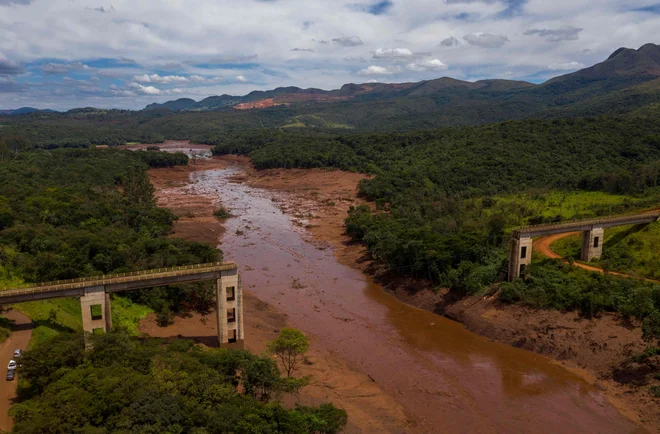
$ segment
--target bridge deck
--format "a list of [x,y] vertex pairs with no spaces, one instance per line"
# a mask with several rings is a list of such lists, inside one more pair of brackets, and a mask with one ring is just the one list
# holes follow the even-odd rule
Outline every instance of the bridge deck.
[[569,232],[586,231],[590,230],[594,227],[600,227],[604,228],[618,226],[640,224],[646,224],[660,220],[660,211],[653,211],[636,214],[610,217],[606,217],[577,221],[552,224],[523,226],[513,232],[515,237],[534,237]]
[[0,293],[0,305],[44,299],[84,295],[84,288],[103,285],[107,292],[116,292],[149,287],[216,279],[220,277],[222,271],[236,270],[238,266],[233,263],[208,263],[194,265],[150,270],[128,273],[101,276],[24,285],[11,288],[4,288]]

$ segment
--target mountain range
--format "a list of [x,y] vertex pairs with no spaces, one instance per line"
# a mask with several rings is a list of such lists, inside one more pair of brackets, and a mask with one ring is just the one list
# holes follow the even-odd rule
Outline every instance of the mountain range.
[[22,115],[34,113],[39,112],[48,112],[52,113],[55,112],[54,110],[46,109],[43,110],[30,107],[24,107],[17,109],[0,109],[0,116],[7,116]]
[[392,84],[380,83],[347,84],[336,90],[306,89],[295,87],[282,87],[267,91],[254,91],[244,96],[221,95],[209,97],[200,101],[185,98],[160,104],[150,104],[144,110],[165,110],[180,112],[287,110],[292,116],[281,126],[340,126],[358,128],[373,128],[374,124],[386,122],[396,129],[424,128],[449,125],[486,123],[530,117],[582,116],[625,113],[660,103],[660,45],[647,44],[638,49],[620,48],[602,62],[579,71],[556,77],[541,84],[519,81],[495,79],[470,82],[445,77],[421,82]]

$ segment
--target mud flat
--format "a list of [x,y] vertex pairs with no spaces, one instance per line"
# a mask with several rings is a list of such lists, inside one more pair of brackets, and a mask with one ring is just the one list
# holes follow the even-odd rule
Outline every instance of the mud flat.
[[[159,204],[174,207],[173,197],[206,198],[211,209],[220,202],[236,216],[226,222],[220,245],[227,259],[239,262],[251,305],[246,311],[247,340],[258,351],[282,323],[290,324],[308,333],[313,341],[313,364],[306,368],[323,370],[313,374],[315,382],[301,399],[328,399],[346,408],[353,424],[350,429],[369,432],[639,432],[639,426],[621,415],[602,392],[580,376],[539,355],[490,341],[467,331],[462,325],[401,302],[367,277],[358,268],[370,266],[360,247],[346,246],[341,236],[341,225],[346,208],[355,202],[354,187],[360,176],[346,180],[341,174],[321,171],[285,171],[254,174],[240,158],[211,160],[222,167],[174,169],[189,171],[190,182],[158,189]],[[213,321],[192,318],[189,333],[193,336],[214,336]],[[151,171],[165,181],[167,168]],[[338,193],[334,201],[323,196]],[[344,265],[353,256],[352,266]],[[425,308],[435,310],[433,303]]]

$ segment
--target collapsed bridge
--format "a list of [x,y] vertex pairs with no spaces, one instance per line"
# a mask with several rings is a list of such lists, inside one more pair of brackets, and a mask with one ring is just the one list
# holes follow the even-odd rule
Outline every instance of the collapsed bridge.
[[532,255],[533,237],[572,232],[583,232],[584,236],[581,252],[581,260],[587,262],[602,256],[604,233],[605,228],[629,225],[648,224],[660,220],[660,210],[641,213],[611,217],[607,217],[552,224],[533,225],[520,227],[514,231],[510,246],[508,276],[508,281],[513,281],[522,274],[526,266],[531,265]]
[[236,263],[221,263],[217,262],[178,267],[149,270],[127,273],[24,285],[0,291],[0,306],[32,301],[69,297],[80,297],[84,335],[100,331],[106,332],[112,328],[112,320],[110,298],[111,293],[177,284],[198,282],[211,280],[215,281],[218,341],[219,347],[242,346],[244,341],[243,298],[241,282]]

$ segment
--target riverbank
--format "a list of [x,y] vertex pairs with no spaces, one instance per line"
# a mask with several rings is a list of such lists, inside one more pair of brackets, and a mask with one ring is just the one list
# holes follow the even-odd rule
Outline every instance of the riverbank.
[[[414,431],[414,423],[401,406],[385,392],[367,375],[352,368],[341,358],[324,350],[313,339],[308,355],[308,362],[301,366],[298,375],[310,376],[313,380],[297,397],[288,399],[289,404],[297,402],[303,405],[317,405],[323,402],[331,402],[347,411],[349,415],[349,422],[344,432],[351,433],[378,433],[383,432],[400,433]],[[179,188],[188,183],[192,173],[228,167],[236,163],[244,166],[249,160],[241,158],[199,160],[195,165],[163,169],[154,169],[149,171],[151,181],[155,188],[159,206],[168,208],[180,218],[175,224],[172,236],[217,246],[225,228],[212,214],[220,205],[216,197],[187,194]],[[260,300],[248,290],[244,290],[244,309],[246,333],[246,349],[256,353],[264,353],[267,343],[275,339],[282,328],[291,326],[286,315],[273,306]],[[140,331],[156,337],[182,336],[194,338],[198,343],[215,346],[216,325],[215,312],[207,316],[196,314],[186,318],[177,317],[173,325],[163,328],[157,326],[155,315],[150,315],[140,323]]]
[[[576,430],[582,432],[634,432],[598,390],[574,374],[535,354],[496,344],[466,331],[461,325],[399,302],[355,269],[373,271],[362,247],[345,242],[342,229],[346,208],[359,202],[355,196],[355,187],[362,175],[323,171],[251,171],[247,159],[225,157],[208,161],[209,167],[219,164],[238,165],[233,169],[207,170],[191,167],[181,169],[189,172],[190,180],[187,188],[173,187],[164,169],[158,169],[165,184],[156,191],[171,205],[205,196],[210,203],[206,209],[211,210],[222,201],[237,217],[227,221],[222,247],[228,258],[241,264],[245,287],[261,301],[275,307],[287,322],[309,333],[313,338],[315,350],[332,357],[347,369],[377,385],[383,397],[398,406],[405,415],[404,428],[417,432],[436,432],[440,425],[447,432],[551,432]],[[211,319],[205,327],[200,318],[190,327],[197,335],[214,336]],[[343,397],[336,395],[331,400],[359,417],[362,404],[352,409],[342,403]],[[433,312],[435,306],[423,295],[412,301]],[[363,394],[365,386],[359,385],[352,392]],[[172,174],[173,178],[185,179],[189,175]],[[373,430],[353,426],[358,430],[369,433]],[[399,288],[391,281],[387,289]],[[379,431],[396,432],[397,427]],[[286,217],[274,205],[287,212]]]
[[449,318],[465,325],[468,330],[490,339],[547,356],[579,375],[605,393],[610,401],[627,417],[643,425],[652,432],[658,431],[660,424],[660,407],[657,400],[651,397],[647,387],[637,386],[633,367],[627,366],[630,355],[641,352],[648,346],[642,339],[639,324],[632,324],[612,314],[604,314],[594,319],[581,318],[577,313],[565,313],[554,311],[541,311],[518,306],[499,303],[496,296],[457,298],[444,289],[437,291],[424,281],[392,275],[373,263],[363,245],[354,243],[344,233],[344,220],[349,206],[359,202],[354,190],[362,176],[356,174],[318,170],[276,169],[257,172],[247,169],[250,175],[246,181],[252,186],[290,193],[291,201],[280,205],[285,212],[305,215],[311,213],[315,216],[309,231],[317,241],[325,242],[333,247],[338,260],[371,276],[399,299],[411,305]]

